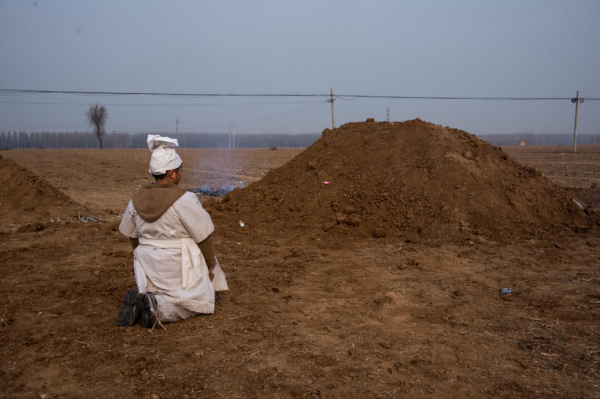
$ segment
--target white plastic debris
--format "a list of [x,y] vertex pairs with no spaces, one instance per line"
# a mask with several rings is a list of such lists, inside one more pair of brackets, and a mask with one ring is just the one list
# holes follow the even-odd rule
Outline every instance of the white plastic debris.
[[581,210],[585,210],[585,207],[576,200],[573,198],[571,199]]

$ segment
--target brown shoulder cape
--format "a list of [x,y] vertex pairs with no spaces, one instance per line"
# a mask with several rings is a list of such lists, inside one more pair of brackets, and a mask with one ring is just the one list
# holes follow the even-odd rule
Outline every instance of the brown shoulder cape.
[[153,222],[157,220],[183,195],[188,191],[172,183],[165,183],[163,184],[149,184],[143,187],[134,193],[132,200],[134,208],[143,219],[149,222]]

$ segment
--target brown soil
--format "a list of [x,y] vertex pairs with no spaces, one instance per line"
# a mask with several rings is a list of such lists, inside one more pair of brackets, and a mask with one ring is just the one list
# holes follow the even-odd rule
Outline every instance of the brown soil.
[[510,158],[505,152],[463,131],[416,120],[399,123],[351,123],[334,130],[325,130],[321,139],[285,165],[270,172],[261,180],[242,190],[236,190],[225,197],[221,205],[208,205],[246,219],[252,225],[309,234],[318,231],[333,235],[389,235],[414,240],[442,238],[446,241],[458,241],[477,236],[481,239],[508,239],[555,234],[567,228],[585,230],[600,220],[595,213],[591,218],[570,201],[569,193],[546,178],[537,169],[524,166]]
[[506,151],[521,163],[528,166],[535,165],[544,175],[557,184],[567,188],[570,197],[575,198],[581,203],[599,212],[600,208],[600,152],[597,146],[578,146],[577,153],[572,153],[572,146],[543,146],[507,147]]
[[60,219],[65,220],[71,218],[77,218],[77,212],[78,206],[66,195],[52,186],[43,178],[36,175],[24,167],[5,157],[0,156],[0,206],[2,210],[0,214],[0,224],[19,224],[35,222],[38,229],[41,223],[59,222]]
[[[199,317],[166,326],[169,331],[115,328],[115,317],[126,289],[135,285],[129,241],[117,232],[118,221],[132,190],[147,180],[148,151],[116,150],[20,150],[5,153],[71,195],[74,201],[88,204],[103,222],[86,224],[68,220],[63,224],[51,224],[42,230],[4,228],[9,221],[0,222],[0,271],[4,279],[0,294],[0,397],[15,398],[360,398],[430,397],[437,398],[530,398],[563,397],[591,398],[599,396],[600,338],[600,230],[576,231],[568,228],[542,236],[528,236],[509,244],[490,235],[473,240],[431,239],[408,241],[391,226],[387,238],[361,237],[361,228],[335,224],[331,233],[302,226],[295,212],[279,213],[279,206],[272,202],[273,218],[286,218],[290,225],[256,222],[241,228],[236,221],[252,217],[243,203],[230,212],[216,211],[217,204],[211,205],[216,227],[215,242],[219,259],[228,276],[230,289],[212,316]],[[182,153],[187,168],[203,171],[184,173],[185,184],[198,187],[218,175],[231,183],[240,175],[259,178],[271,168],[283,165],[299,151],[233,151],[188,151]],[[306,172],[306,158],[298,167],[298,181],[305,181],[322,167]],[[254,185],[233,195],[242,198],[254,191]],[[514,293],[500,297],[498,289],[511,287]],[[317,190],[336,189],[337,179],[334,174],[331,186]],[[521,171],[511,160],[498,161]],[[265,209],[256,201],[257,215]],[[275,172],[296,164],[298,158]],[[547,223],[532,216],[532,223]]]
[[[108,216],[124,212],[133,191],[141,186],[154,181],[147,170],[151,154],[149,150],[139,149],[100,150],[78,149],[67,150],[35,149],[4,151],[3,155],[28,168],[36,174],[43,177],[59,190],[92,210],[95,216]],[[302,151],[298,149],[284,149],[276,151],[257,149],[221,149],[217,150],[195,149],[180,149],[178,152],[184,161],[182,185],[187,188],[198,188],[206,185],[210,187],[221,187],[235,184],[240,181],[245,185],[260,179],[273,167],[280,166]]]

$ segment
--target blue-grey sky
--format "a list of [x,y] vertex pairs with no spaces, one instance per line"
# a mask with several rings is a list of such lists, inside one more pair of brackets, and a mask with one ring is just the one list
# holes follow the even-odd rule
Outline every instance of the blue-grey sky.
[[[600,97],[600,0],[409,1],[391,0],[362,1],[340,0],[123,1],[0,0],[0,89],[21,89],[136,92],[316,94],[352,94],[422,96],[563,97],[574,97],[578,89],[583,97]],[[266,99],[186,98],[61,95],[0,95],[0,131],[89,131],[84,115],[90,103],[106,104],[109,116],[105,130],[175,132],[175,119],[181,119],[180,131],[226,132],[230,123],[237,124],[235,132],[319,132],[331,125],[330,105],[318,98]],[[388,107],[391,120],[422,119],[480,134],[503,132],[573,132],[574,105],[567,101],[524,102],[486,101],[382,100],[358,99],[335,101],[336,125],[369,117],[385,120]],[[600,133],[600,101],[587,101],[579,107],[579,132]]]

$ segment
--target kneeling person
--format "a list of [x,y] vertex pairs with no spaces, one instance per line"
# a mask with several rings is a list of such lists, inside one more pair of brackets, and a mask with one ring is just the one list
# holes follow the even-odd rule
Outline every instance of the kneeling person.
[[[137,288],[128,290],[117,318],[117,327],[131,327],[139,321],[145,328],[152,328],[159,322],[173,322],[203,314],[214,313],[215,292],[228,290],[226,280],[216,258],[211,235],[215,229],[210,216],[203,208],[196,195],[178,186],[182,172],[182,160],[173,148],[177,147],[177,140],[149,134],[148,141],[149,150],[153,151],[150,164],[150,173],[156,178],[156,184],[150,184],[137,191],[128,205],[119,228],[122,233],[130,238],[134,252],[134,271]],[[211,282],[209,268],[213,275]]]

